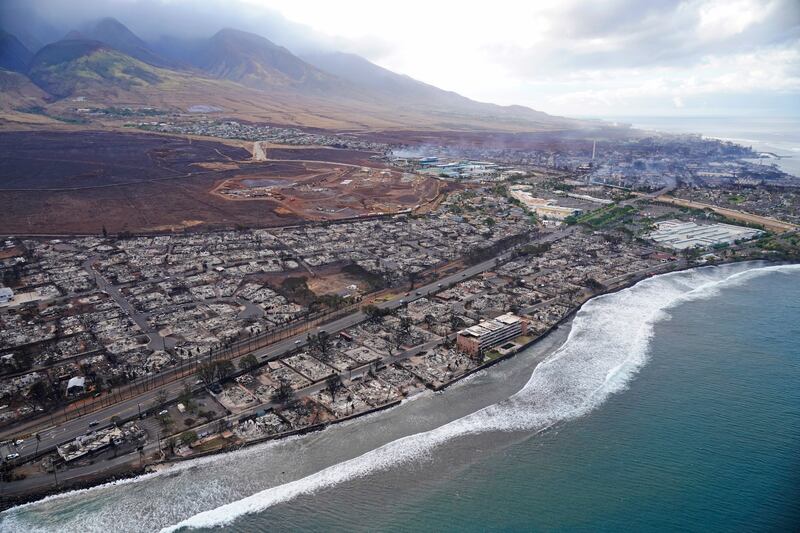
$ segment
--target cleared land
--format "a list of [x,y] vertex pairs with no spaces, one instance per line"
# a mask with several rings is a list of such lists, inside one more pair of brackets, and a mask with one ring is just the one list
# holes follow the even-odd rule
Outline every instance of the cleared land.
[[[369,169],[361,169],[369,160],[369,153],[327,149],[269,151],[270,161],[254,162],[249,150],[225,143],[149,134],[93,131],[0,131],[0,201],[5,207],[0,213],[0,234],[75,234],[126,231],[166,231],[194,227],[269,226],[293,224],[309,220],[329,220],[411,208],[435,197],[439,192],[439,181],[427,178],[408,179],[397,173],[382,169],[373,160]],[[258,187],[259,182],[279,184],[276,194],[242,202],[233,194],[222,194],[221,189],[232,191]],[[289,161],[288,155],[303,157],[291,159],[325,158],[315,162]],[[272,159],[273,153],[287,161]]]
[[411,209],[435,197],[439,192],[439,181],[417,176],[404,177],[402,173],[383,169],[334,165],[315,162],[292,162],[301,171],[300,175],[284,176],[271,171],[254,173],[249,171],[222,181],[214,190],[214,194],[227,200],[234,201],[260,202],[265,201],[277,203],[276,212],[299,217],[306,220],[326,220],[355,217],[365,214],[376,214]]

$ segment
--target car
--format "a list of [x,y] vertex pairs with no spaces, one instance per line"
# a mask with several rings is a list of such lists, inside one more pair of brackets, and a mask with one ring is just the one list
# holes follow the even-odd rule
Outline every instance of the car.
[[300,345],[302,341],[301,340],[297,340],[295,341],[294,342],[295,345]]
[[94,427],[99,425],[99,421],[95,420],[89,423],[89,427]]
[[168,410],[166,408],[158,413],[158,417],[159,416],[167,415],[168,414]]
[[14,442],[15,446],[19,446],[24,443],[24,439],[19,439]]
[[417,295],[421,295],[421,292],[420,291],[416,291],[415,295],[416,294]]
[[438,288],[442,288],[443,287],[442,283],[438,283],[437,286]]
[[13,460],[19,457],[19,453],[11,453],[6,456],[6,460],[11,461],[9,460]]

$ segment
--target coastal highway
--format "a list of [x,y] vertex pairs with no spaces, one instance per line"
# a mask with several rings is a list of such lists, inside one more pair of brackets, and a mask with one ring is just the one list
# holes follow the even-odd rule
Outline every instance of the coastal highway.
[[[40,429],[38,433],[41,440],[38,444],[38,453],[50,451],[58,445],[85,434],[95,428],[101,428],[111,424],[111,418],[116,416],[124,420],[136,417],[155,405],[160,394],[166,393],[168,401],[178,397],[186,385],[192,388],[197,386],[197,377],[191,376],[181,380],[171,382],[110,406],[71,420],[57,426]],[[397,309],[407,303],[440,291],[448,286],[493,269],[499,261],[504,261],[510,257],[511,252],[505,252],[492,259],[468,267],[456,273],[426,285],[421,286],[405,295],[400,295],[376,305],[385,309]],[[307,333],[303,332],[253,352],[263,362],[279,358],[296,349],[303,348],[307,343]],[[11,445],[2,447],[4,453],[19,453],[20,457],[15,460],[20,463],[30,459],[37,451],[37,440],[32,435],[37,429],[27,429],[29,436],[18,446]],[[353,326],[365,320],[364,312],[358,311],[317,328],[333,334]],[[531,241],[536,243],[553,242],[569,234],[574,228],[570,227],[565,229],[542,234]],[[98,423],[90,428],[89,423]],[[42,424],[48,424],[48,420],[43,420]]]
[[[157,440],[150,440],[145,444],[141,455],[130,453],[121,454],[114,457],[109,457],[108,453],[97,455],[95,461],[89,464],[69,468],[58,472],[58,480],[60,484],[69,483],[84,478],[89,479],[101,472],[107,472],[112,469],[125,469],[141,464],[142,458],[151,456],[159,449]],[[12,492],[17,494],[53,486],[55,478],[52,474],[44,473],[35,473],[23,479],[14,482]],[[380,364],[390,364],[405,359],[434,347],[443,340],[438,338],[422,345],[416,346],[408,350],[383,359]],[[273,402],[268,402],[249,408],[242,412],[226,416],[222,420],[234,422],[248,416],[254,415],[261,411],[279,406]],[[314,394],[326,388],[328,384],[323,380],[295,391],[295,396],[300,397]],[[357,379],[366,375],[373,366],[372,363],[355,368],[348,372],[346,378],[342,375],[345,384],[352,379]],[[217,419],[205,425],[193,429],[199,433],[206,428],[214,427],[221,419]],[[3,487],[0,487],[0,496],[4,495]],[[161,446],[167,446],[163,438]]]

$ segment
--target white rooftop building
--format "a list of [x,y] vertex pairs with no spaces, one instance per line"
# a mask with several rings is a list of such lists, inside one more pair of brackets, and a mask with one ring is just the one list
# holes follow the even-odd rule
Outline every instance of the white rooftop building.
[[8,303],[13,299],[14,295],[13,290],[7,287],[0,287],[0,304]]
[[486,350],[498,345],[504,341],[526,334],[527,330],[527,321],[511,313],[507,313],[493,319],[487,320],[458,332],[457,343],[460,349],[467,353],[474,354],[482,353]]
[[704,248],[722,244],[732,244],[737,241],[752,239],[761,235],[763,231],[750,228],[719,223],[704,225],[699,225],[693,222],[685,222],[677,220],[668,220],[656,224],[657,230],[650,233],[647,237],[659,244],[678,250],[688,249],[697,247]]

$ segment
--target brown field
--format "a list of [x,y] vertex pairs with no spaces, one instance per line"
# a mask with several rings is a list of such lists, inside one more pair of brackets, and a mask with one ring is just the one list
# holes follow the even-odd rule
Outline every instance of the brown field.
[[219,183],[213,190],[213,194],[232,202],[244,202],[251,203],[267,201],[277,203],[276,212],[293,215],[306,220],[327,220],[353,217],[365,214],[377,214],[414,208],[435,198],[439,193],[439,180],[415,176],[404,179],[402,173],[390,170],[312,162],[289,162],[298,170],[290,176],[285,176],[268,169],[267,171],[248,169],[246,173],[238,174]]
[[267,160],[291,160],[314,161],[327,161],[362,166],[383,167],[381,163],[369,158],[377,154],[370,152],[329,148],[325,147],[299,147],[277,146],[269,146],[265,149]]
[[[187,228],[247,226],[258,227],[293,224],[308,220],[330,220],[411,208],[437,196],[440,182],[427,178],[403,179],[402,175],[375,167],[365,170],[355,163],[369,157],[370,153],[318,148],[306,149],[302,157],[321,157],[334,163],[269,160],[253,163],[251,153],[242,147],[214,141],[129,132],[87,131],[0,131],[0,201],[4,207],[0,212],[0,234],[98,234],[104,226],[109,232],[175,231]],[[279,185],[270,196],[243,200],[222,192],[246,189],[264,179]],[[293,148],[275,155],[297,154]]]

